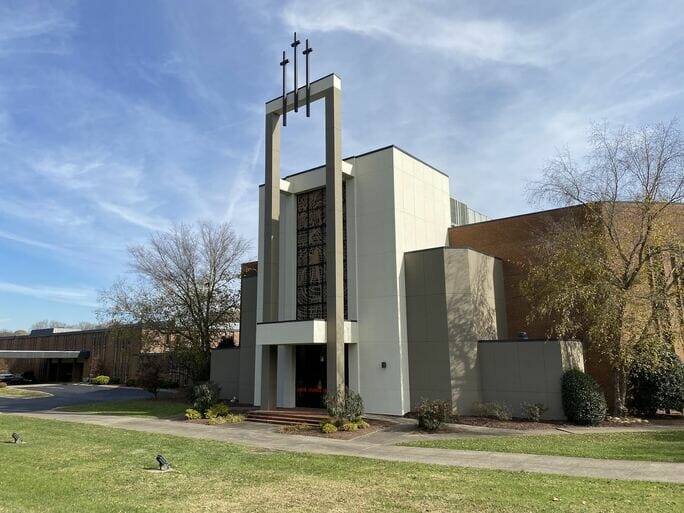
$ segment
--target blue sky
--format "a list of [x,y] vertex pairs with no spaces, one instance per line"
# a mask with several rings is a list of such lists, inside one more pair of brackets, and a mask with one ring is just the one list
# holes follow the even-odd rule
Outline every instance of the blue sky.
[[[126,247],[176,223],[207,219],[231,221],[239,232],[254,241],[257,222],[257,186],[263,175],[263,104],[280,93],[280,57],[295,31],[311,39],[313,78],[336,72],[343,82],[343,155],[351,155],[394,143],[450,174],[452,194],[492,218],[531,211],[524,188],[558,148],[567,146],[579,156],[585,151],[588,126],[595,121],[638,124],[680,117],[684,103],[684,5],[677,1],[554,2],[436,1],[314,1],[236,2],[203,0],[42,2],[2,0],[0,10],[0,329],[21,329],[44,317],[71,322],[94,320],[97,292],[126,271]],[[322,110],[315,104],[312,119],[292,115],[283,136],[283,175],[323,163]]]

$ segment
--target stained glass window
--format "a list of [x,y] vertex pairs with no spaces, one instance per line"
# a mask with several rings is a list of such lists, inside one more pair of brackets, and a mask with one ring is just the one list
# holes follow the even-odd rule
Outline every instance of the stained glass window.
[[[325,187],[296,195],[297,197],[297,320],[325,319],[327,315],[326,258],[326,229],[325,208],[326,204]],[[348,315],[347,285],[346,238],[346,183],[343,189],[343,243],[344,265],[344,314],[346,319]]]

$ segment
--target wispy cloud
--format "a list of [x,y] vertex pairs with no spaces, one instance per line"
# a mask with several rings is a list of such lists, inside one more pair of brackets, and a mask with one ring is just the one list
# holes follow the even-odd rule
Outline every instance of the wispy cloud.
[[76,22],[67,14],[71,9],[71,2],[63,2],[56,4],[26,0],[18,4],[6,2],[0,4],[0,54],[7,53],[65,53],[68,49],[68,37],[76,27]]
[[56,287],[41,285],[26,285],[0,281],[0,291],[7,293],[33,297],[40,299],[96,308],[97,304],[96,298],[97,294],[95,290],[88,288],[72,288]]
[[69,251],[65,248],[57,245],[42,241],[33,239],[14,233],[2,230],[0,230],[0,238],[22,244],[52,251],[64,252]]
[[444,5],[432,1],[425,5],[403,0],[392,2],[391,6],[380,2],[357,2],[351,4],[347,1],[326,0],[313,3],[305,0],[294,0],[286,4],[282,10],[285,23],[290,29],[312,32],[323,32],[344,31],[368,37],[387,40],[411,52],[437,51],[451,59],[502,62],[506,63],[540,65],[544,64],[543,54],[539,50],[539,42],[533,32],[522,30],[504,19],[492,17],[484,18],[463,12],[456,4],[450,2],[445,10]]

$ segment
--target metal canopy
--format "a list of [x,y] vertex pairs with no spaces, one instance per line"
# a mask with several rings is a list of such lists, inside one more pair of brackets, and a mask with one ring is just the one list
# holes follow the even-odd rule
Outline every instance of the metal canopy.
[[51,359],[58,358],[62,359],[66,358],[77,359],[82,358],[84,359],[90,357],[90,351],[52,351],[30,350],[0,350],[0,358],[7,359]]

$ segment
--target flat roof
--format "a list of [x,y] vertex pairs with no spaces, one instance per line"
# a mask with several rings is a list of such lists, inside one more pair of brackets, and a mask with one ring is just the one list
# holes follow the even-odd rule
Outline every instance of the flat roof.
[[42,359],[65,358],[77,359],[78,358],[87,358],[91,355],[89,351],[81,351],[77,350],[71,351],[52,351],[30,350],[0,350],[0,358],[9,359]]

